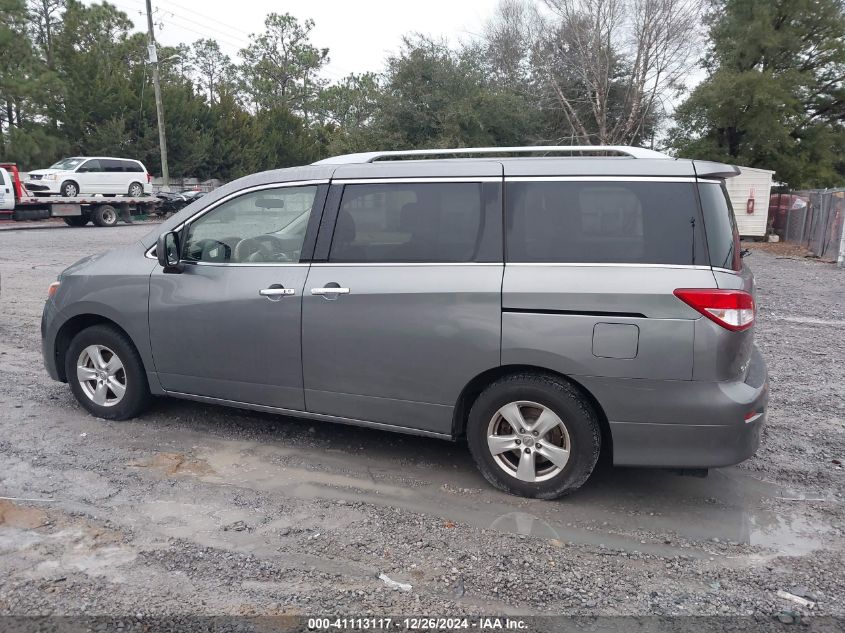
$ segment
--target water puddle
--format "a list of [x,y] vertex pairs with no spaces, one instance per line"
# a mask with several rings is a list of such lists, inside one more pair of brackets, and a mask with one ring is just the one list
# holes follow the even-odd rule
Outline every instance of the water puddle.
[[[402,438],[385,440],[385,434],[359,431],[352,443],[340,449],[296,448],[275,443],[219,442],[196,453],[209,467],[208,473],[195,473],[203,482],[236,486],[303,499],[315,498],[360,501],[432,515],[478,527],[529,536],[663,556],[683,555],[701,558],[724,554],[725,543],[757,545],[775,554],[799,555],[821,547],[828,527],[809,522],[802,514],[805,502],[795,492],[761,482],[738,468],[719,469],[702,479],[681,477],[665,471],[600,467],[585,487],[574,495],[553,502],[522,499],[494,491],[475,470],[464,447],[435,440]],[[348,429],[333,440],[338,444],[349,441]],[[674,540],[700,542],[696,548]]]

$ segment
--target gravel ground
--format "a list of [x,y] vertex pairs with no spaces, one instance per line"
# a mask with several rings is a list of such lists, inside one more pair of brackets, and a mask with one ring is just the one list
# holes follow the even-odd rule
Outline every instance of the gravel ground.
[[[761,308],[757,338],[771,370],[772,404],[762,446],[756,457],[737,467],[715,470],[705,479],[681,477],[666,472],[600,467],[582,491],[556,503],[525,500],[493,491],[476,472],[464,445],[162,399],[143,418],[121,424],[94,419],[77,406],[66,385],[52,382],[42,370],[38,324],[46,288],[60,270],[84,255],[136,240],[148,226],[8,231],[0,233],[0,307],[0,615],[293,615],[300,614],[713,615],[750,616],[763,623],[810,614],[842,616],[845,609],[845,522],[842,463],[845,453],[845,271],[817,261],[758,250],[749,260],[757,275]],[[777,594],[780,589],[817,602],[813,611]],[[378,574],[411,586],[409,591],[390,587]]]

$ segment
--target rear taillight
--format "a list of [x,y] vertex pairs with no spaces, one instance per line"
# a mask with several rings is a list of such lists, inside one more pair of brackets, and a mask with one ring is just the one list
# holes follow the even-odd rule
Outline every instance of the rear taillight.
[[754,324],[755,316],[755,310],[754,299],[750,293],[739,290],[709,289],[676,289],[673,294],[696,310],[719,325],[731,331],[741,331],[749,328]]
[[60,285],[60,281],[55,281],[49,285],[47,293],[48,299],[52,299],[54,296]]
[[146,173],[147,177],[148,184],[152,182],[152,175],[150,173]]

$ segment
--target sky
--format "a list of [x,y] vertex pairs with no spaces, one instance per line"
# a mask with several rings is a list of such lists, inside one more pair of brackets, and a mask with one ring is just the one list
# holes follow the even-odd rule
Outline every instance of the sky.
[[[324,76],[333,82],[352,72],[381,71],[386,57],[400,48],[402,35],[413,32],[446,37],[451,44],[471,40],[480,33],[487,18],[494,12],[499,0],[284,0],[280,2],[268,0],[152,0],[157,42],[166,45],[189,43],[201,38],[215,38],[223,50],[234,59],[238,50],[248,44],[249,34],[262,32],[264,17],[271,12],[290,13],[301,21],[311,18],[316,23],[311,35],[311,42],[319,48],[329,48],[330,63],[325,67]],[[146,30],[145,0],[109,0],[129,15],[138,30]]]

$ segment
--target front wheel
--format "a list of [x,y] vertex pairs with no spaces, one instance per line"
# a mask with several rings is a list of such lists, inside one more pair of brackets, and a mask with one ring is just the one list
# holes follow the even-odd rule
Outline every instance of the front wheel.
[[79,187],[77,183],[73,181],[67,181],[61,184],[60,190],[61,196],[66,197],[75,197],[79,195]]
[[471,409],[467,426],[467,438],[470,450],[480,472],[493,486],[511,494],[533,498],[552,499],[565,495],[577,489],[588,479],[598,459],[601,445],[598,417],[589,402],[573,385],[561,378],[542,374],[521,374],[502,378],[489,386],[477,399]]
[[72,391],[78,402],[93,415],[100,418],[115,420],[124,420],[138,416],[149,404],[150,396],[146,374],[138,352],[125,334],[113,326],[97,325],[84,329],[74,337],[69,346],[65,359],[65,372]]

